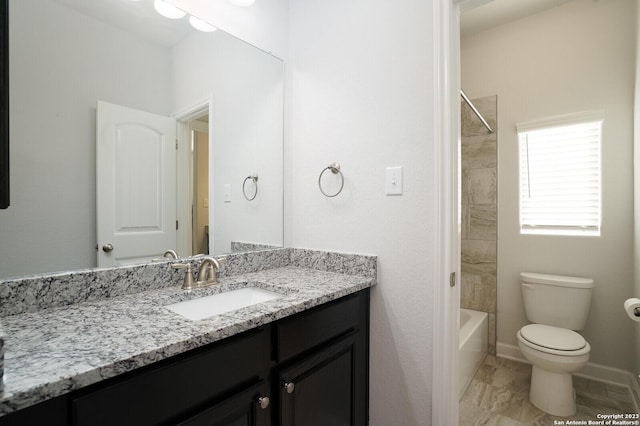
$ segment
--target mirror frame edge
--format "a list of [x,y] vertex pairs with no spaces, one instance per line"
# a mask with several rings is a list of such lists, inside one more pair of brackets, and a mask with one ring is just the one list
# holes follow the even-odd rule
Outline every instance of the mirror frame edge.
[[8,4],[10,0],[0,0],[0,102],[0,209],[5,209],[9,207],[10,203],[10,170],[9,133],[9,21]]

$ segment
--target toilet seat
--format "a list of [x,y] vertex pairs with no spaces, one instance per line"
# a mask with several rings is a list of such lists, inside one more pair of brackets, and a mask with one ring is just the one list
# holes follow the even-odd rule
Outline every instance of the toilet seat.
[[524,344],[539,351],[551,354],[566,356],[579,356],[590,352],[590,347],[588,343],[581,335],[571,330],[562,328],[539,324],[530,324],[523,327],[518,333],[519,340]]

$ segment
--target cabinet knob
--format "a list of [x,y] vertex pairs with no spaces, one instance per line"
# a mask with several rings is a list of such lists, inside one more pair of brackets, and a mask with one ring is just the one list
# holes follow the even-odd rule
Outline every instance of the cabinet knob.
[[110,243],[103,245],[102,250],[107,253],[112,251],[114,248],[112,244]]
[[295,388],[295,384],[292,382],[285,382],[284,384],[283,382],[283,387],[286,391],[287,393],[291,394],[294,390]]
[[260,406],[261,409],[265,409],[269,407],[270,401],[269,397],[265,397],[258,397],[257,401]]

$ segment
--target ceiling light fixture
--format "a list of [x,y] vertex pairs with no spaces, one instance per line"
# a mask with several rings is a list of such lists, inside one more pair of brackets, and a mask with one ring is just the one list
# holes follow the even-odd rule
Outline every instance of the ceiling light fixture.
[[167,18],[172,19],[179,19],[183,18],[186,14],[185,12],[179,9],[163,0],[154,0],[154,7],[157,12],[161,15]]
[[217,30],[217,28],[216,27],[201,19],[194,16],[190,16],[189,18],[189,22],[191,26],[200,31],[205,32],[212,32]]

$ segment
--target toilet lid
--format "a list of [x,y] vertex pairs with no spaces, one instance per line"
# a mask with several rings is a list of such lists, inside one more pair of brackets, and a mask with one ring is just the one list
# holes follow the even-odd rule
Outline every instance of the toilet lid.
[[586,346],[586,341],[581,335],[571,330],[552,326],[537,324],[525,325],[521,330],[522,337],[533,344],[551,349],[566,351],[572,351],[581,349]]

